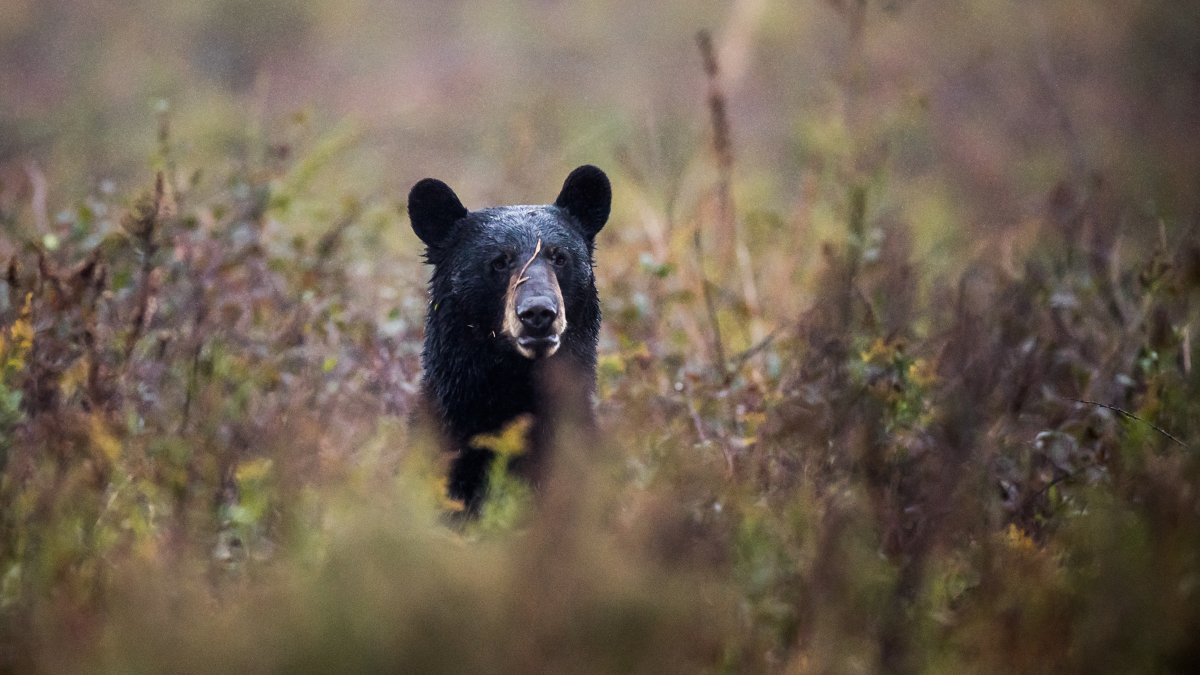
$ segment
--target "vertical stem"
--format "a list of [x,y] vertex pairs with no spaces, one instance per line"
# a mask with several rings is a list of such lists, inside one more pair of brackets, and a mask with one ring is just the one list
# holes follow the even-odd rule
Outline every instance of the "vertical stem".
[[[740,224],[737,218],[732,189],[734,158],[731,125],[728,117],[726,96],[720,85],[718,59],[711,35],[706,29],[697,33],[697,42],[703,60],[707,83],[707,100],[713,132],[713,146],[718,172],[716,191],[719,221],[724,238],[731,244],[741,284],[743,301],[752,315],[757,315],[760,309],[759,296],[754,278],[752,259],[741,232]],[[762,336],[755,335],[755,340]]]
[[703,250],[701,229],[698,222],[693,234],[693,245],[696,253],[699,269],[701,288],[703,298],[712,333],[714,366],[723,379],[728,379],[727,364],[717,309],[715,299],[712,292],[712,284],[708,279],[703,267]]

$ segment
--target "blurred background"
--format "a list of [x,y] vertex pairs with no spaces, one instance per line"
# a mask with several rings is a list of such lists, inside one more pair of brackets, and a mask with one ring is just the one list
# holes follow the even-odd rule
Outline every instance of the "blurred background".
[[785,211],[805,197],[805,179],[832,169],[877,171],[883,163],[905,186],[906,200],[942,200],[965,212],[955,219],[980,228],[1008,225],[1036,210],[1057,181],[1099,171],[1122,191],[1139,191],[1171,214],[1194,214],[1197,86],[1196,11],[1189,3],[985,2],[740,1],[671,3],[575,2],[306,2],[302,0],[219,0],[201,3],[8,1],[0,14],[0,51],[5,204],[19,202],[21,164],[33,161],[57,180],[53,195],[62,202],[106,179],[121,189],[146,180],[146,161],[155,149],[156,109],[165,102],[191,162],[248,153],[255,137],[282,138],[298,120],[322,133],[345,121],[360,139],[347,161],[359,172],[330,190],[397,197],[425,174],[445,177],[476,202],[536,197],[554,186],[563,169],[590,158],[630,181],[618,160],[675,177],[698,169],[708,128],[704,72],[694,36],[702,28],[716,33],[721,72],[748,208]]
[[[1015,672],[1046,669],[1187,672],[1200,661],[1200,408],[1196,357],[1200,250],[1200,3],[1163,0],[851,0],[617,1],[4,0],[0,7],[0,403],[0,666],[17,669],[291,670],[308,668],[524,671]],[[464,533],[439,524],[438,462],[403,425],[416,397],[427,272],[403,211],[407,188],[427,175],[449,182],[469,207],[551,201],[570,169],[597,163],[614,181],[614,214],[598,240],[597,276],[605,311],[598,403],[606,437],[592,456],[566,450],[549,509],[532,509],[527,489],[500,476],[492,510]]]

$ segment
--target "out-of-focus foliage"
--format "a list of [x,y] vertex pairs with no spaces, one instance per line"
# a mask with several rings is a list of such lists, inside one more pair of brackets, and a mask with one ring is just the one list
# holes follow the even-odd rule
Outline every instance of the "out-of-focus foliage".
[[[1068,0],[1034,3],[832,0],[824,2],[306,2],[302,0],[93,3],[6,1],[0,12],[0,664],[5,670],[697,672],[1194,672],[1200,664],[1200,191],[1200,12],[1193,3]],[[456,526],[443,490],[443,459],[406,424],[418,383],[425,272],[397,196],[426,174],[453,183],[469,206],[550,199],[566,170],[588,160],[614,178],[614,217],[599,239],[597,272],[606,315],[599,370],[600,439],[564,434],[550,478],[535,491],[497,470],[494,496],[477,522]],[[713,29],[717,75],[710,82],[694,35]],[[516,454],[513,433],[477,440]]]

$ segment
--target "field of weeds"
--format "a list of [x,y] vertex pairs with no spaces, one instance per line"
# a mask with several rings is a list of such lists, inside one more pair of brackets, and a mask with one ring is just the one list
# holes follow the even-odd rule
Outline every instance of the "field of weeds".
[[[711,2],[446,2],[248,0],[88,3],[5,0],[0,26],[0,670],[20,672],[1197,672],[1200,650],[1200,8],[1167,0]],[[613,217],[598,238],[597,275],[604,312],[597,398],[599,441],[562,433],[549,480],[539,493],[499,472],[480,520],[448,527],[442,456],[407,426],[418,388],[427,272],[402,203],[409,185],[428,175],[448,181],[469,207],[551,201],[568,169],[590,161],[614,179]]]

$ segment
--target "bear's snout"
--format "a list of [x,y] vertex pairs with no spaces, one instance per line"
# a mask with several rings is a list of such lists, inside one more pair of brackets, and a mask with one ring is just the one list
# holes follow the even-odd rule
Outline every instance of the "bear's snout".
[[546,296],[524,298],[517,306],[517,314],[521,324],[523,334],[530,337],[546,337],[551,333],[553,321],[557,318],[559,309],[554,298]]
[[561,336],[566,327],[566,321],[561,291],[555,273],[545,261],[538,258],[535,253],[528,263],[512,278],[509,287],[504,323],[506,335],[520,354],[529,359],[537,359],[551,356],[558,350]]

